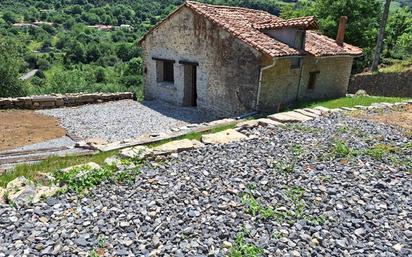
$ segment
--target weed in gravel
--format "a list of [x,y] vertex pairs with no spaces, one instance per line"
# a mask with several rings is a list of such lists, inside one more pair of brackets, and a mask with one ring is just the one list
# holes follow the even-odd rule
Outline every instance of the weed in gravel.
[[301,145],[296,144],[292,146],[292,152],[295,157],[300,157],[303,153],[303,149]]
[[295,166],[296,165],[294,161],[290,162],[282,161],[282,160],[274,163],[274,167],[277,172],[282,175],[287,175],[291,174],[294,170]]
[[365,154],[374,158],[378,160],[382,160],[384,157],[385,156],[394,153],[399,153],[402,151],[399,148],[392,145],[386,144],[378,144],[370,148],[365,151]]
[[268,219],[273,217],[274,215],[274,211],[272,207],[270,206],[265,206],[261,204],[255,199],[253,195],[246,193],[242,196],[241,202],[247,207],[247,212],[253,216],[255,216],[259,215],[264,219]]
[[336,140],[333,144],[333,154],[335,157],[336,158],[343,158],[348,157],[352,150],[347,144],[345,141],[341,140]]
[[234,243],[227,256],[230,257],[257,257],[262,256],[263,252],[263,250],[255,244],[246,242],[245,238],[247,235],[247,233],[243,232],[237,234],[237,236]]
[[60,184],[66,185],[69,190],[73,190],[77,193],[81,193],[85,190],[96,186],[100,184],[105,181],[111,181],[119,183],[124,183],[133,180],[140,172],[138,168],[131,170],[127,170],[119,172],[112,166],[106,165],[101,168],[93,170],[86,166],[80,167],[75,168],[67,172],[56,171],[53,175]]

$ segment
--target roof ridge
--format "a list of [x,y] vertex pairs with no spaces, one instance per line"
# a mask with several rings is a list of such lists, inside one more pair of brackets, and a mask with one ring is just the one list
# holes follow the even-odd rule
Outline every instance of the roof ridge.
[[192,4],[197,5],[195,4],[202,5],[203,5],[215,8],[224,8],[238,10],[252,11],[254,12],[265,13],[276,17],[279,17],[275,15],[263,10],[250,9],[250,8],[234,6],[223,5],[211,4],[204,3],[195,1],[191,1],[187,0],[186,2],[185,0],[185,4]]

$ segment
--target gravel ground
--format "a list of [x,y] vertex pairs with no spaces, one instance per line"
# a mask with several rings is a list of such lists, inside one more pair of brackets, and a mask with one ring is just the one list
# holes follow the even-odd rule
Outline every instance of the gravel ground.
[[65,108],[37,111],[40,113],[58,118],[65,129],[69,132],[84,139],[99,138],[112,142],[136,137],[144,134],[164,132],[172,128],[179,127],[192,123],[200,123],[213,120],[215,117],[208,117],[192,108],[179,107],[156,101],[148,101],[141,103],[130,100],[121,100],[123,101],[110,102],[101,104],[87,105],[79,107]]
[[[358,120],[334,114],[329,118],[311,122],[306,125],[291,125],[286,128],[261,128],[247,131],[258,138],[222,146],[210,146],[197,150],[184,153],[157,166],[146,164],[136,181],[126,185],[104,184],[82,198],[71,193],[50,199],[46,202],[18,210],[8,207],[0,209],[0,248],[1,256],[43,255],[74,256],[86,256],[102,246],[106,256],[225,256],[238,234],[245,231],[245,243],[261,248],[265,256],[411,256],[412,220],[411,179],[410,166],[412,153],[410,139],[402,131],[386,125]],[[363,152],[379,144],[392,145],[390,153],[381,155]],[[348,149],[337,142],[347,142]],[[349,150],[352,154],[343,158]]]
[[43,142],[25,146],[17,148],[7,152],[19,151],[34,150],[38,150],[48,148],[70,147],[75,147],[75,141],[74,141],[68,137],[63,137],[61,138],[60,138],[49,140]]

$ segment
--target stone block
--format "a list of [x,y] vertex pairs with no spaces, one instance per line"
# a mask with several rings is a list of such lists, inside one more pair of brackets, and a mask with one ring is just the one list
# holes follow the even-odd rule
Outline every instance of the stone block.
[[286,125],[280,122],[275,121],[271,119],[266,118],[262,118],[257,120],[259,123],[259,125],[264,126],[284,126]]
[[229,129],[227,130],[216,133],[203,135],[201,141],[206,144],[225,144],[249,138],[247,136],[233,129]]
[[153,150],[145,146],[135,146],[137,147],[123,149],[120,153],[120,156],[126,158],[135,158],[143,160],[144,159],[152,155],[153,154]]
[[313,109],[319,110],[323,113],[322,114],[328,113],[330,110],[331,109],[322,106],[318,106]]
[[200,142],[196,140],[182,139],[184,140],[179,140],[170,142],[159,146],[154,148],[153,147],[153,151],[154,155],[164,155],[174,153],[178,153],[184,151],[191,150],[197,148],[203,147],[205,145]]
[[256,127],[260,125],[258,120],[248,120],[240,122],[236,125],[236,128],[249,128]]
[[306,111],[302,109],[298,109],[293,111],[296,112],[312,118],[318,118],[320,115]]
[[307,112],[313,113],[319,116],[320,116],[324,113],[320,110],[319,110],[311,108],[304,108],[303,110]]
[[280,122],[303,122],[308,121],[314,119],[312,118],[299,113],[293,112],[283,112],[285,113],[280,113],[268,116],[269,119]]
[[51,108],[56,106],[54,99],[53,101],[49,101],[37,102],[39,103],[39,107],[42,108]]

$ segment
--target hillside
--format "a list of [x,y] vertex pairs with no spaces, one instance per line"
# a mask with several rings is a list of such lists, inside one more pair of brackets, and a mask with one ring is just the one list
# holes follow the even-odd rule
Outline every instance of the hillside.
[[[55,0],[44,1],[34,0],[23,1],[3,0],[0,4],[0,58],[5,61],[0,65],[8,65],[7,71],[9,80],[2,82],[0,96],[17,96],[31,94],[103,91],[107,92],[132,90],[141,96],[142,61],[139,50],[136,46],[137,40],[151,27],[181,4],[182,0],[161,1],[123,0],[69,0],[65,1]],[[378,0],[366,0],[369,6],[362,8],[349,27],[347,41],[365,49],[365,58],[356,63],[357,70],[369,66],[371,50],[374,46],[380,12]],[[202,0],[208,3],[232,5],[264,10],[278,15],[285,10],[293,11],[297,8],[300,15],[315,15],[319,16],[324,33],[332,37],[336,34],[336,21],[331,22],[329,17],[337,17],[342,14],[334,13],[333,7],[325,13],[316,14],[312,9],[307,12],[299,12],[300,3],[307,1],[287,0],[282,1],[256,0]],[[385,52],[386,58],[402,58],[409,54],[408,42],[412,32],[402,37],[409,25],[403,17],[410,17],[410,11],[398,16],[394,13],[394,21],[389,23],[391,32]],[[400,0],[396,8],[403,5],[411,5],[412,1]],[[26,73],[27,81],[21,81],[17,79]],[[341,0],[350,10],[349,2]]]

